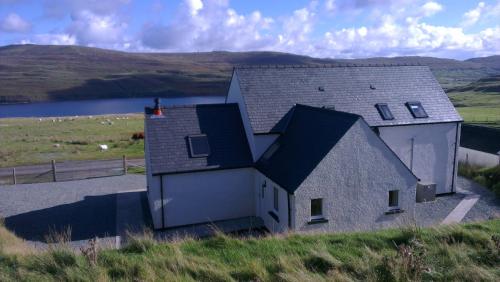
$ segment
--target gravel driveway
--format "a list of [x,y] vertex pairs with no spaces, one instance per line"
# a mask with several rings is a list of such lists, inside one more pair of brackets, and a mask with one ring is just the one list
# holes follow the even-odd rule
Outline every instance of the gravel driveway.
[[76,181],[17,185],[5,186],[0,186],[0,216],[4,218],[6,227],[15,232],[17,236],[29,241],[38,242],[45,242],[45,236],[51,233],[64,231],[71,226],[71,241],[85,241],[96,236],[112,238],[118,235],[117,226],[126,225],[117,221],[117,214],[126,207],[117,210],[117,198],[126,199],[135,199],[134,205],[127,208],[133,209],[142,208],[145,191],[145,176],[129,174],[124,176],[107,177]]

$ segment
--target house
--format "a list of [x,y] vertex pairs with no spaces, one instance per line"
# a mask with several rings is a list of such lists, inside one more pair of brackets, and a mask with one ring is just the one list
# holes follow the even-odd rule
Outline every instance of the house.
[[149,203],[155,229],[160,229],[249,217],[259,217],[270,231],[342,231],[376,229],[408,223],[413,217],[418,190],[433,188],[432,194],[454,192],[457,144],[460,134],[460,117],[426,66],[372,66],[300,67],[242,67],[234,70],[225,104],[197,105],[161,108],[158,102],[154,109],[147,108],[145,122],[145,148]]
[[492,167],[500,164],[500,129],[481,126],[469,125],[463,125],[460,142],[459,157],[459,161],[465,163],[485,167]]
[[360,115],[379,136],[420,180],[421,184],[435,186],[437,195],[454,192],[456,184],[457,153],[460,135],[461,118],[427,66],[370,66],[316,67],[301,66],[297,67],[242,67],[234,70],[227,98],[227,103],[238,103],[241,112],[254,161],[258,159],[268,146],[281,134],[283,126],[287,121],[286,113],[296,104],[302,104],[333,109]]

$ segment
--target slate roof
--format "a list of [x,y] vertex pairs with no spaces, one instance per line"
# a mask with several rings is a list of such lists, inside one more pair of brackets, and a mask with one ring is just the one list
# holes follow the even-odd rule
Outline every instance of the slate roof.
[[[145,122],[146,132],[145,140],[148,146],[152,174],[166,174],[170,173],[232,168],[253,166],[253,161],[242,123],[240,113],[237,104],[209,104],[205,105],[196,105],[167,107],[163,109],[164,118],[152,118],[147,109]],[[187,136],[206,133],[210,149],[210,155],[206,157],[191,158],[188,145]]]
[[[285,114],[296,104],[303,104],[318,107],[333,107],[337,110],[361,115],[370,126],[383,126],[442,122],[463,121],[427,66],[346,66],[342,67],[334,66],[326,67],[292,66],[264,67],[239,67],[234,70],[237,77],[254,133],[260,133],[281,132]],[[414,118],[404,103],[412,101],[420,101],[429,117],[425,118]],[[387,103],[394,116],[395,120],[383,120],[374,105],[378,103]]]
[[498,154],[500,151],[500,130],[498,129],[480,126],[469,125],[463,124],[461,130],[460,142],[460,146],[463,147],[476,150],[493,154]]
[[344,135],[361,117],[357,115],[353,114],[318,108],[302,105],[296,105],[291,111],[290,120],[283,134],[275,141],[279,144],[279,148],[271,155],[269,159],[265,160],[266,152],[257,163],[256,168],[279,185],[291,193],[293,193],[322,160],[341,139]]

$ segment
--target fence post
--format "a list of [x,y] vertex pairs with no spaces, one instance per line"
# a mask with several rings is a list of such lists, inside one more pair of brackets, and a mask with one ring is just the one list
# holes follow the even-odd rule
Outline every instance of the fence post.
[[16,175],[16,170],[14,166],[13,171],[13,184],[16,185],[17,184]]
[[56,173],[56,167],[55,160],[53,160],[51,161],[52,167],[53,181],[56,182],[57,182]]
[[123,174],[126,175],[127,173],[127,162],[126,157],[127,156],[123,155]]

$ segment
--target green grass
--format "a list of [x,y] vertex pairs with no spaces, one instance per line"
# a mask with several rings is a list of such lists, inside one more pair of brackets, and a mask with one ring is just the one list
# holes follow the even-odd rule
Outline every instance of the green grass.
[[487,94],[480,92],[452,92],[447,94],[464,120],[465,123],[483,125],[493,127],[500,127],[500,93]]
[[[0,146],[0,167],[16,166],[29,164],[46,163],[53,159],[60,160],[115,159],[125,155],[129,158],[143,158],[143,140],[135,141],[131,139],[133,133],[143,131],[143,115],[118,115],[70,118],[61,118],[61,123],[56,118],[54,123],[52,118],[35,119],[31,118],[0,119],[0,134],[2,138],[2,146]],[[109,149],[105,151],[100,151],[98,144],[107,144]]]
[[77,254],[63,247],[53,247],[46,251],[23,253],[19,247],[17,252],[6,252],[0,236],[0,281],[197,281],[421,281],[500,281],[500,220],[492,220],[487,222],[425,229],[413,228],[394,229],[375,232],[334,234],[301,235],[293,234],[260,237],[240,238],[219,234],[212,238],[198,240],[187,238],[159,243],[152,239],[150,234],[133,238],[122,250],[96,250],[85,255]]

